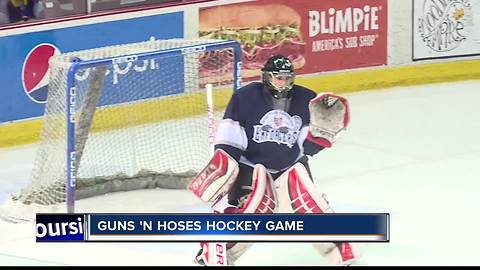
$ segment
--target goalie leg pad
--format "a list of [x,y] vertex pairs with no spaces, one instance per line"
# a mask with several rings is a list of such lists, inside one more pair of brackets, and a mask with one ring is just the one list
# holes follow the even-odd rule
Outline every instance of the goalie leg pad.
[[[277,189],[280,211],[287,213],[332,213],[334,212],[325,198],[317,190],[304,165],[300,163],[297,163],[286,171],[276,180],[277,184]],[[343,242],[341,243],[320,243],[312,244],[315,248],[324,258],[329,265],[348,265],[358,259],[359,255],[357,249],[350,243]]]
[[204,202],[214,202],[226,194],[236,179],[238,174],[238,164],[235,159],[234,159],[224,151],[220,149],[217,149],[212,158],[205,168],[189,183],[187,189],[192,192]]
[[247,195],[240,199],[240,204],[238,205],[239,213],[273,213],[276,211],[277,203],[276,194],[274,188],[274,182],[272,177],[265,167],[260,164],[256,164],[253,171],[252,178],[252,191]]
[[318,192],[316,187],[309,175],[304,165],[300,163],[296,163],[296,164],[283,173],[276,181],[276,187],[280,212],[285,213],[332,213],[333,211],[328,203],[322,195]]
[[227,252],[228,264],[233,266],[235,262],[253,245],[253,243],[243,242],[229,242],[231,243],[227,243]]
[[[260,164],[256,164],[253,170],[252,177],[252,191],[248,194],[239,199],[239,206],[228,206],[220,212],[233,214],[252,213],[275,213],[277,206],[277,201],[274,186],[274,182],[272,177],[265,167]],[[199,264],[206,265],[231,265],[251,247],[254,243],[227,242],[229,243],[201,242],[201,249],[194,260]]]
[[196,256],[194,262],[200,265],[213,266],[215,265],[224,266],[228,265],[226,249],[226,244],[224,243],[200,242],[201,247]]
[[356,261],[360,256],[360,255],[356,246],[350,243],[343,242],[341,243],[320,243],[312,244],[319,254],[320,253],[325,260],[328,265],[349,265]]
[[201,248],[195,258],[195,261],[197,264],[209,266],[222,266],[233,265],[254,243],[234,242],[222,243],[204,242],[200,242]]

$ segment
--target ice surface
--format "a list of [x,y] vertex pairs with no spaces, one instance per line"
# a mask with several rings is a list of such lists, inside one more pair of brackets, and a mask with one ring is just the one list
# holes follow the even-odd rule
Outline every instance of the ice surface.
[[[359,260],[358,265],[480,265],[480,258],[477,254],[477,246],[480,241],[480,195],[480,81],[465,81],[352,93],[347,95],[351,106],[351,124],[348,130],[333,148],[323,151],[309,160],[320,192],[326,193],[336,212],[386,212],[391,214],[391,239],[389,243],[361,243],[360,247],[363,257]],[[193,265],[193,258],[198,248],[198,243],[34,243],[34,224],[12,224],[0,221],[0,265]],[[97,208],[99,212],[207,212],[208,208],[187,191],[157,189],[115,193],[79,201],[76,210]],[[257,243],[238,260],[237,265],[322,265],[323,261],[309,243]],[[4,200],[8,194],[19,190],[27,181],[35,155],[36,145],[0,149],[0,201]]]

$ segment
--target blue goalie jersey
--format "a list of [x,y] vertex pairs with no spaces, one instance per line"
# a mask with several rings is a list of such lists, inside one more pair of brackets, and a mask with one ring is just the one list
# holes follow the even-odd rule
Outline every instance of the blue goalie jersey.
[[219,125],[215,140],[216,148],[220,148],[228,153],[239,162],[251,166],[259,163],[263,165],[273,174],[287,169],[305,155],[313,155],[324,148],[307,139],[309,128],[309,111],[308,107],[309,101],[315,97],[316,93],[306,88],[297,85],[293,87],[288,111],[274,109],[271,95],[263,89],[263,83],[254,82],[243,87],[234,93],[227,107],[222,121]]

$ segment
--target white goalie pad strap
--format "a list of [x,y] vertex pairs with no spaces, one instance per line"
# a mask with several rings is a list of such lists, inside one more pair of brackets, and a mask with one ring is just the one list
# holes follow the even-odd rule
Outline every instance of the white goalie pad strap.
[[253,189],[251,193],[249,193],[246,199],[240,201],[239,210],[240,213],[273,213],[276,211],[277,203],[276,194],[275,194],[273,178],[264,166],[260,164],[256,164],[253,171],[252,178],[252,187]]
[[323,138],[327,140],[331,143],[335,142],[339,133],[347,127],[350,121],[350,111],[348,101],[343,97],[334,94],[330,92],[325,92],[319,94],[309,102],[310,120],[310,133],[315,138]]
[[204,202],[214,202],[219,198],[226,194],[236,179],[239,171],[238,163],[229,155],[224,151],[220,149],[216,149],[214,155],[208,164],[190,183],[187,188],[197,196]]
[[305,167],[300,163],[297,163],[282,174],[276,181],[276,188],[279,206],[279,211],[283,213],[331,213],[333,212],[328,202],[321,196],[309,175]]

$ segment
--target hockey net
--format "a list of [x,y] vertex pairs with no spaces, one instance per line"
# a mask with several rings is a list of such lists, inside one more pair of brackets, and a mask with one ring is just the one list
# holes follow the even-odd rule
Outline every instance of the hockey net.
[[[75,176],[76,180],[75,200],[111,192],[148,188],[185,188],[188,183],[208,162],[210,154],[205,84],[212,84],[216,112],[224,108],[239,78],[235,76],[238,65],[235,61],[233,46],[207,51],[205,46],[223,41],[200,39],[196,40],[174,39],[170,40],[154,40],[138,43],[106,47],[67,53],[52,57],[49,62],[50,68],[49,88],[39,146],[31,176],[26,187],[4,204],[0,212],[0,216],[11,221],[34,218],[34,212],[65,212],[67,177],[67,111],[70,105],[67,101],[67,83],[72,60],[77,59],[84,62],[99,60],[92,66],[78,69],[74,75],[75,92],[70,97],[74,103],[75,131]],[[158,53],[184,47],[181,54]],[[216,118],[222,117],[217,113]],[[143,54],[143,58],[136,57]]]

